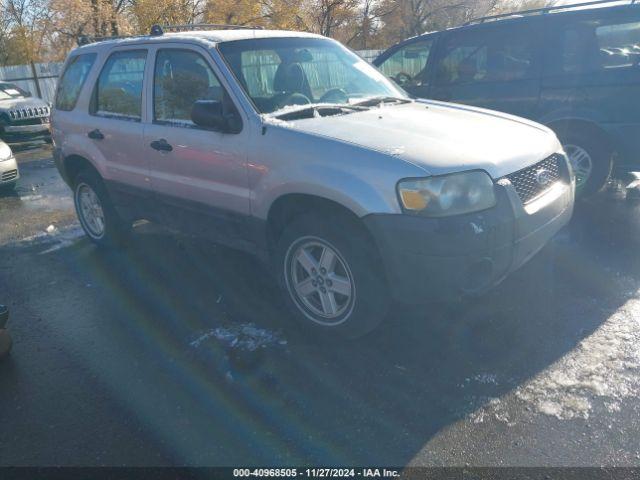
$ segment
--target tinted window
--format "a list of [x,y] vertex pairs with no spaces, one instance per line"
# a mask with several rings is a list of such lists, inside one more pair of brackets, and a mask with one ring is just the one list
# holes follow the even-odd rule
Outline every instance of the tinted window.
[[600,20],[582,22],[567,29],[563,32],[561,70],[566,73],[579,73],[593,71],[632,67],[637,65],[640,61],[640,22]]
[[380,66],[381,71],[388,76],[404,87],[413,87],[425,85],[427,81],[426,66],[433,43],[433,39],[428,39],[414,42],[401,48],[384,61]]
[[95,90],[92,108],[92,112],[99,115],[119,117],[136,120],[141,120],[142,91],[144,71],[147,54],[146,50],[116,52],[111,55],[106,62],[100,74]]
[[55,103],[56,108],[60,110],[69,111],[74,108],[81,90],[94,62],[96,58],[96,53],[77,55],[71,59],[61,77],[58,86]]
[[440,85],[472,83],[477,82],[501,82],[527,79],[535,77],[535,47],[533,38],[526,29],[512,29],[481,32],[456,34],[452,35],[444,42],[443,55],[436,69],[436,83]]
[[154,78],[154,120],[173,123],[194,125],[191,119],[191,110],[194,103],[198,100],[223,100],[223,90],[213,71],[202,56],[195,52],[187,50],[167,49],[159,51],[156,58]]

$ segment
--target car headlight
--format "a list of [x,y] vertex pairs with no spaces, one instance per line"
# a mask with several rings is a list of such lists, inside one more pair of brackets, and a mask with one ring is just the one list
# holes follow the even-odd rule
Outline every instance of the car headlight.
[[496,202],[494,184],[489,175],[482,171],[465,172],[419,179],[409,179],[399,182],[398,191],[401,203],[406,212],[433,217],[441,217],[479,211],[495,206]]
[[9,146],[1,142],[0,143],[0,162],[8,160],[13,156],[12,152]]

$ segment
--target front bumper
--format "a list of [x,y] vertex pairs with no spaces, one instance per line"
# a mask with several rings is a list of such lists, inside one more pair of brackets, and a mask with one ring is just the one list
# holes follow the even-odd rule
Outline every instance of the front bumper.
[[496,184],[497,206],[486,211],[445,218],[429,218],[407,215],[372,214],[363,219],[378,244],[391,290],[396,300],[405,303],[417,303],[454,300],[464,296],[481,294],[499,283],[508,275],[520,267],[538,252],[571,218],[574,201],[574,185],[563,181],[558,183],[544,195],[525,207],[513,187],[508,184]]
[[0,186],[3,185],[14,183],[19,179],[19,171],[16,159],[12,156],[7,160],[0,161]]
[[50,123],[40,123],[42,124],[24,125],[14,125],[8,124],[3,126],[1,134],[2,138],[9,140],[14,140],[18,141],[24,139],[26,140],[34,138],[45,137],[50,137]]

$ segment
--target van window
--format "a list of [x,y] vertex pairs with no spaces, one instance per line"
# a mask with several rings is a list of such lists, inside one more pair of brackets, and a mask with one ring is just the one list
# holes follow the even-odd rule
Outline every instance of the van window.
[[596,20],[598,21],[584,21],[565,30],[563,34],[561,71],[565,73],[579,73],[622,68],[637,66],[640,62],[640,22],[618,21]]
[[384,61],[380,66],[381,71],[386,75],[394,80],[400,85],[404,87],[415,87],[425,85],[428,79],[426,69],[429,56],[434,40],[432,39],[425,39],[408,44],[401,48]]
[[61,77],[56,94],[55,105],[56,109],[66,111],[73,110],[85,81],[95,61],[96,57],[95,53],[84,54],[78,55],[69,60],[66,68]]
[[147,50],[133,50],[115,52],[107,59],[98,79],[92,104],[91,113],[98,115],[140,121],[141,117],[143,81]]
[[212,70],[203,57],[199,54],[193,51],[181,49],[164,49],[157,52],[154,75],[154,121],[165,122],[181,125],[195,126],[191,120],[191,111],[194,103],[199,100],[223,101],[223,88]]
[[535,63],[535,47],[533,38],[527,29],[521,29],[495,30],[483,32],[463,32],[459,34],[452,34],[446,41],[442,49],[443,53],[436,69],[436,85],[460,84],[480,82],[502,82],[520,80],[533,78],[536,74]]

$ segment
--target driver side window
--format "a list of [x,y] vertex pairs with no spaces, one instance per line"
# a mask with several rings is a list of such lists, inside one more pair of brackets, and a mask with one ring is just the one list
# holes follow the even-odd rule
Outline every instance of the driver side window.
[[182,126],[196,127],[191,118],[192,106],[198,101],[214,101],[222,103],[224,99],[224,90],[214,73],[204,58],[195,51],[181,49],[160,49],[156,56],[154,72],[153,95],[154,123],[167,123]]
[[380,66],[381,71],[387,76],[391,78],[402,87],[419,87],[427,84],[427,65],[434,39],[425,39],[408,44],[397,51],[383,62]]

